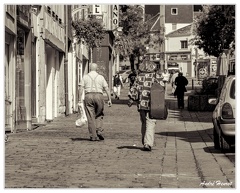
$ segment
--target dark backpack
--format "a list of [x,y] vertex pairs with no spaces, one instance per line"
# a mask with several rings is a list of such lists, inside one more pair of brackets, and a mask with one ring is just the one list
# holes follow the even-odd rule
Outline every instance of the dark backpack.
[[114,78],[114,86],[120,85],[121,83],[119,75],[115,75]]

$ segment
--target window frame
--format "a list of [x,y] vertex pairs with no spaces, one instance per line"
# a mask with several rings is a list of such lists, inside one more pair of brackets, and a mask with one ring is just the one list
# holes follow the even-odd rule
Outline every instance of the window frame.
[[[178,15],[178,8],[171,8],[171,15]],[[176,13],[173,12],[173,10],[176,10]]]
[[181,45],[181,49],[188,49],[188,41],[186,40],[180,40]]
[[230,91],[230,92],[229,95],[230,93],[230,98],[233,99],[235,99],[235,80],[236,79],[232,80]]
[[177,23],[172,23],[172,30],[177,30]]

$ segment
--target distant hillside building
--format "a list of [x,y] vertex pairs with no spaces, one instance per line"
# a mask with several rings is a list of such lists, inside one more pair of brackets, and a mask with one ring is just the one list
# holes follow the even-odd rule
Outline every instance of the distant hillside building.
[[199,71],[201,68],[208,69],[204,75],[201,74],[201,76],[213,75],[216,73],[212,70],[211,72],[212,66],[216,65],[216,60],[212,57],[206,56],[203,51],[196,48],[196,46],[190,44],[189,40],[193,38],[193,32],[192,26],[194,17],[202,11],[202,5],[145,5],[145,13],[150,15],[155,14],[148,21],[151,26],[151,33],[160,33],[160,36],[164,39],[163,43],[159,47],[158,45],[153,48],[149,48],[148,53],[149,59],[159,65],[160,70],[166,69],[170,67],[178,67],[180,71],[182,71],[185,76],[195,77],[200,78]]

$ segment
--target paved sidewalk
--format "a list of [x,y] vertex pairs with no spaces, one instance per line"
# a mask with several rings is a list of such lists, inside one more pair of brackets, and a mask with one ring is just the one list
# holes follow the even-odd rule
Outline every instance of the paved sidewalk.
[[53,122],[32,131],[18,133],[9,135],[9,141],[5,145],[5,188],[22,188],[26,187],[37,188],[143,188],[235,188],[235,152],[222,153],[213,148],[211,114],[210,112],[188,112],[187,109],[181,110],[176,109],[177,105],[175,98],[167,94],[167,99],[169,110],[168,120],[158,121],[156,130],[155,141],[155,145],[150,153],[142,150],[140,127],[140,121],[136,106],[127,107],[126,87],[122,93],[123,97],[119,100],[113,100],[113,105],[111,108],[105,107],[104,127],[105,129],[105,141],[93,142],[89,141],[87,127],[79,128],[75,127],[76,114],[65,117],[56,118]]

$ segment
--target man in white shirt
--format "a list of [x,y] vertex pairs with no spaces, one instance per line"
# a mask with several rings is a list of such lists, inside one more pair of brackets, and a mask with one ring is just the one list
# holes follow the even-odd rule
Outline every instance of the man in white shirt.
[[166,68],[162,74],[164,85],[166,89],[166,83],[169,82],[170,75],[167,70]]
[[88,128],[90,136],[90,141],[95,141],[104,140],[104,138],[102,134],[103,132],[103,119],[104,113],[103,115],[104,103],[103,92],[104,90],[107,94],[108,98],[108,106],[112,105],[111,101],[111,97],[107,82],[103,76],[97,73],[97,69],[98,65],[96,63],[92,63],[91,65],[90,63],[90,71],[88,74],[84,75],[82,81],[80,82],[79,89],[79,102],[83,102],[81,97],[84,90],[85,94],[84,104],[85,106],[86,114],[88,121]]

